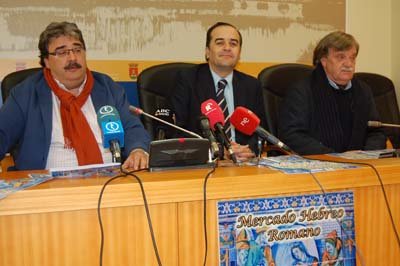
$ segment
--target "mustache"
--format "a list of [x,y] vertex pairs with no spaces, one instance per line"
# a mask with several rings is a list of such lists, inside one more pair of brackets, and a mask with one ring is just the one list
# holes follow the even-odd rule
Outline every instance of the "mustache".
[[68,65],[65,66],[64,69],[67,70],[74,68],[82,68],[82,65],[76,62],[69,62]]
[[340,70],[344,71],[351,72],[355,71],[354,70],[354,68],[350,67],[344,67]]

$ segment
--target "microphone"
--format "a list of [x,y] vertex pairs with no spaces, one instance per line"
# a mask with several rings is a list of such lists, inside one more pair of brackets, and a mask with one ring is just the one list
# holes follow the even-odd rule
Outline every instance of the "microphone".
[[[155,121],[155,133],[154,131],[155,140],[161,140],[169,138],[174,135],[174,132],[172,132],[171,128],[167,127],[162,123],[157,122],[159,121]],[[172,113],[170,109],[164,108],[160,108],[158,109],[157,109],[154,115],[154,116],[159,118],[172,124],[174,124],[173,114]]]
[[286,145],[273,135],[263,128],[259,126],[260,120],[254,113],[246,108],[239,106],[235,110],[231,116],[230,119],[231,124],[239,131],[247,135],[251,135],[255,132],[262,138],[277,146],[285,151],[294,154],[296,153],[293,151]]
[[223,127],[225,122],[224,115],[220,107],[213,99],[211,99],[204,101],[201,105],[201,110],[204,115],[208,118],[212,129],[217,132],[217,133],[220,137],[222,140],[224,146],[227,150],[229,154],[230,159],[236,164],[237,160],[232,148],[230,141],[225,132]]
[[123,128],[118,111],[112,106],[107,105],[100,108],[97,113],[97,117],[98,121],[102,134],[103,148],[109,148],[112,154],[112,162],[122,162],[121,151],[121,147],[124,147],[124,132]]
[[130,105],[129,108],[130,112],[136,115],[143,115],[150,118],[160,122],[176,129],[187,134],[195,137],[200,139],[204,139],[201,136],[193,132],[187,130],[183,128],[169,122],[163,120],[159,118],[145,112],[141,109]]
[[209,120],[206,116],[202,115],[204,116],[200,116],[199,120],[200,124],[200,127],[202,131],[202,135],[210,141],[211,147],[211,153],[214,159],[215,158],[219,156],[219,147],[217,142],[212,131],[211,132]]
[[368,127],[389,127],[400,128],[400,125],[394,124],[383,123],[379,121],[368,121]]
[[[178,130],[187,134],[195,137],[200,139],[204,139],[204,138],[197,134],[193,132],[187,130],[183,128],[169,122],[163,120],[157,117],[152,115],[145,112],[141,109],[137,107],[129,105],[129,111],[134,114],[137,115],[143,115],[152,119],[160,122]],[[211,162],[212,160],[210,152],[209,153],[209,161]]]

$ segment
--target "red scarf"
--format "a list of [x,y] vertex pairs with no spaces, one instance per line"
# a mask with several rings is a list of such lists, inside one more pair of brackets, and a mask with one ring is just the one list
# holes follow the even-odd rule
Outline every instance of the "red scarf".
[[87,68],[87,81],[81,93],[76,97],[69,92],[60,88],[53,78],[49,69],[44,67],[44,76],[49,86],[58,98],[60,101],[60,110],[65,144],[67,147],[71,147],[75,150],[79,165],[103,163],[101,153],[95,137],[84,115],[81,110],[81,108],[91,93],[94,81],[92,74]]

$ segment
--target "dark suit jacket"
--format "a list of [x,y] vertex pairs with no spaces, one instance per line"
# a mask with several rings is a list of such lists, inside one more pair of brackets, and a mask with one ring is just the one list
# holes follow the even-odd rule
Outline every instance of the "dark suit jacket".
[[[352,117],[351,137],[347,140],[342,138],[345,125],[341,123],[337,117],[339,112],[339,106],[335,101],[334,95],[335,91],[329,84],[327,77],[321,65],[318,65],[310,75],[290,88],[281,106],[279,125],[279,138],[296,152],[303,155],[332,153],[333,152],[343,152],[349,150],[369,150],[384,149],[386,138],[382,129],[376,128],[367,128],[367,121],[372,120],[380,120],[375,105],[371,90],[367,84],[355,78],[353,79],[351,88],[353,96],[351,111],[348,115]],[[340,151],[337,143],[341,144],[345,141],[348,141],[347,147]]]
[[[216,95],[214,83],[209,66],[207,63],[197,65],[192,68],[185,69],[178,73],[177,78],[176,87],[171,97],[171,105],[176,117],[176,124],[188,130],[201,134],[199,123],[199,117],[202,115],[201,110],[201,103],[209,99],[216,99]],[[265,114],[261,86],[257,79],[241,72],[234,70],[232,83],[233,83],[234,104],[235,108],[238,106],[242,106],[254,112],[261,120],[261,126],[265,127]],[[251,136],[247,136],[235,130],[236,142],[242,144],[249,144],[254,151],[258,140],[255,135]]]
[[[52,125],[52,96],[51,91],[44,78],[42,70],[41,71],[29,77],[12,89],[9,96],[0,110],[0,160],[14,145],[18,144],[19,148],[15,156],[15,165],[17,170],[37,169],[44,169],[46,165],[51,139]],[[123,149],[123,156],[126,157],[134,148],[141,148],[148,151],[150,139],[148,134],[143,127],[138,117],[131,115],[128,108],[129,104],[123,89],[109,77],[103,74],[92,72],[94,79],[94,85],[90,96],[96,111],[101,107],[105,105],[113,105],[118,111],[125,131],[124,138],[125,146]]]

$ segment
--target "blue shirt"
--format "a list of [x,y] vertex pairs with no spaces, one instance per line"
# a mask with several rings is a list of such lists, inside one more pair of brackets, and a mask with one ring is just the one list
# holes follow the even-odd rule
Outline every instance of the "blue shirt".
[[[326,75],[329,83],[334,89],[339,90],[340,90],[339,86]],[[351,79],[347,84],[345,88],[342,90],[347,90],[351,88],[352,86],[352,84]]]

